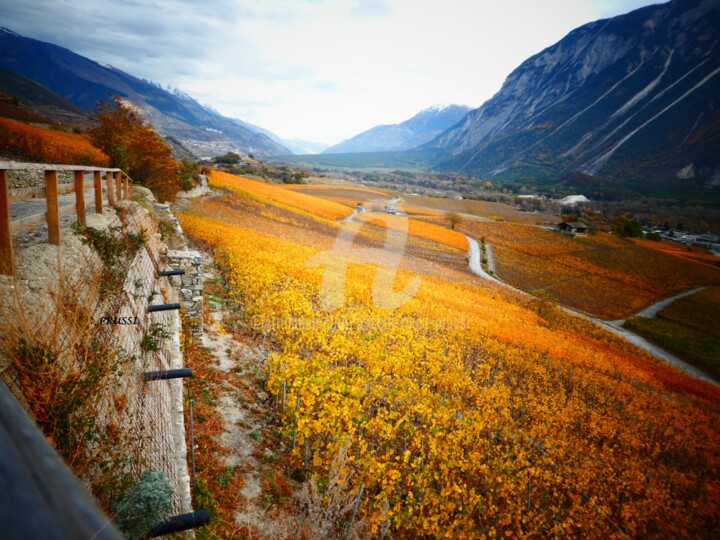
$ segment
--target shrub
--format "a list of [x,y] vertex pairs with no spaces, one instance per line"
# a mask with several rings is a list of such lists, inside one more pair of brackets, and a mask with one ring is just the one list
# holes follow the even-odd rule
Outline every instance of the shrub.
[[129,538],[145,538],[154,527],[160,524],[171,514],[172,508],[171,501],[172,491],[165,473],[160,471],[154,471],[150,470],[143,473],[139,481],[124,494],[115,506],[116,514],[114,520],[120,530]]

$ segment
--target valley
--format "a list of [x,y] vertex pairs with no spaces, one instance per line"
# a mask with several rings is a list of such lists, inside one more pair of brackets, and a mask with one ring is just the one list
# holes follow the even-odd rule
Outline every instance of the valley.
[[34,5],[32,0],[6,5],[0,39],[0,397],[12,413],[0,416],[0,528],[12,537],[141,538],[192,529],[197,539],[272,540],[459,538],[720,538],[720,80],[720,0],[676,0],[623,12],[624,3],[605,0],[564,5],[562,18],[542,4],[508,7],[507,3],[338,2],[170,3]]
[[[477,211],[479,219],[463,218],[454,232],[444,220],[460,201],[439,199],[401,210],[405,201],[393,193],[344,184],[287,186],[267,184],[211,171],[208,177],[216,195],[188,204],[179,216],[184,229],[198,245],[210,251],[222,270],[235,316],[223,322],[224,331],[261,342],[264,370],[260,386],[270,397],[270,414],[278,423],[264,431],[273,440],[289,491],[299,489],[299,480],[334,490],[325,510],[361,535],[450,534],[454,535],[567,534],[586,529],[612,536],[622,534],[644,535],[674,527],[710,526],[687,511],[686,491],[666,491],[680,478],[696,478],[696,497],[708,487],[697,464],[711,456],[683,435],[689,427],[712,447],[718,387],[686,375],[597,324],[564,311],[548,294],[532,296],[475,274],[469,267],[480,263],[480,240],[495,247],[498,275],[532,287],[533,261],[561,261],[572,270],[575,286],[564,289],[566,302],[628,314],[674,289],[717,278],[718,271],[675,257],[677,280],[661,286],[662,279],[649,272],[658,260],[640,261],[660,254],[599,232],[575,241],[530,225],[527,216],[508,207],[501,223]],[[284,523],[298,514],[291,497],[275,495],[268,510]],[[623,307],[603,308],[590,291],[612,296],[619,287],[627,302]],[[327,276],[341,293],[339,303],[327,309]],[[678,444],[693,456],[690,469],[677,455]],[[332,524],[301,522],[311,529],[332,530]],[[337,244],[349,227],[352,239],[350,247]],[[390,310],[378,306],[378,301],[405,301]],[[396,258],[397,233],[404,237],[402,252]],[[372,207],[394,203],[396,214]],[[612,268],[637,268],[626,278]],[[620,479],[636,470],[636,484]],[[359,202],[366,208],[347,221]],[[529,274],[510,270],[529,266]]]

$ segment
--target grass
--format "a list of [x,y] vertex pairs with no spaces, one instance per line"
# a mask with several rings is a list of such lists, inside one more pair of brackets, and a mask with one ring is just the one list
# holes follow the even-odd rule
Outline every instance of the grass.
[[720,287],[713,287],[676,301],[660,311],[655,318],[636,317],[627,321],[625,326],[678,355],[696,367],[715,377],[720,379]]

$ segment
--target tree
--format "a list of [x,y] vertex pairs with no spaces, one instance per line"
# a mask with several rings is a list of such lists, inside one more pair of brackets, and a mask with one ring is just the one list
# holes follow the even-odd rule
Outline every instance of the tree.
[[188,191],[193,188],[193,185],[199,180],[198,165],[197,163],[183,157],[180,164],[179,177],[180,175],[183,190]]
[[218,156],[213,159],[214,162],[220,164],[237,164],[241,162],[241,156],[234,152],[229,152],[223,155]]
[[612,232],[624,237],[641,238],[643,237],[642,224],[624,215],[622,215],[615,218],[612,223]]
[[462,222],[462,218],[459,214],[455,213],[449,213],[447,216],[448,219],[452,230],[455,230],[456,226]]
[[172,159],[172,150],[154,130],[151,125],[147,124],[136,112],[116,96],[109,102],[100,101],[95,113],[95,126],[89,131],[94,144],[106,152],[111,157],[111,166],[123,169],[133,180],[151,189],[159,200],[174,200],[176,194],[182,187],[179,171],[179,163]]

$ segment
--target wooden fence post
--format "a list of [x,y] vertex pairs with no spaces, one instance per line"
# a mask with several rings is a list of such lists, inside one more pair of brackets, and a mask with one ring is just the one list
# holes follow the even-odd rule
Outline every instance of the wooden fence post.
[[0,273],[7,275],[14,276],[15,271],[13,247],[10,220],[8,175],[6,170],[0,170]]
[[123,199],[122,186],[121,176],[121,172],[117,171],[116,173],[115,171],[115,180],[117,192],[117,200],[119,201]]
[[93,175],[94,181],[95,208],[95,212],[101,215],[103,211],[102,207],[103,205],[102,196],[102,188],[101,171],[94,171]]
[[48,243],[55,245],[60,245],[59,213],[58,198],[57,171],[53,170],[45,170],[45,186],[47,213],[48,235]]
[[85,193],[84,176],[84,171],[74,171],[74,181],[76,204],[77,222],[82,226],[86,225]]
[[112,173],[108,171],[106,174],[106,182],[107,190],[108,206],[115,206],[114,192],[113,177]]
[[129,199],[132,199],[133,195],[133,183],[129,177],[130,176],[126,176],[127,182],[128,191],[128,195]]
[[129,188],[129,180],[128,176],[123,174],[122,179],[125,199],[131,199],[130,191]]

